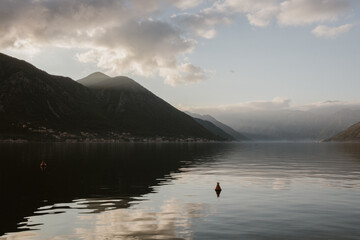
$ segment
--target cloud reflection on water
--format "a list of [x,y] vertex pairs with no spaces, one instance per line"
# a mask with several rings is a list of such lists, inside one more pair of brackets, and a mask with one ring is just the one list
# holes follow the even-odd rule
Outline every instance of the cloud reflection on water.
[[185,203],[180,200],[175,198],[170,199],[165,201],[159,210],[149,209],[136,209],[132,208],[126,209],[119,209],[112,211],[107,211],[97,215],[89,215],[83,216],[79,215],[78,219],[80,222],[85,221],[88,225],[91,221],[94,224],[95,228],[81,227],[76,228],[76,234],[85,239],[132,239],[136,238],[143,239],[191,239],[191,232],[189,230],[193,223],[193,220],[205,216],[206,208],[206,204],[196,203]]
[[[8,234],[0,238],[1,240],[36,239],[45,238],[50,240],[61,239],[95,239],[99,240],[112,239],[192,239],[192,234],[190,230],[195,219],[206,216],[208,211],[206,204],[185,202],[176,198],[170,198],[157,208],[139,206],[136,208],[124,208],[102,212],[98,214],[82,214],[79,208],[75,218],[69,219],[69,213],[61,214],[52,214],[52,207],[41,210],[44,215],[48,210],[49,212],[47,223],[35,227],[41,231],[33,230],[22,232]],[[54,236],[61,227],[57,225],[51,224],[55,219],[66,219],[75,228],[66,235],[58,236]],[[35,217],[30,217],[27,223],[35,223],[42,220]],[[66,207],[72,206],[76,208],[73,203]]]

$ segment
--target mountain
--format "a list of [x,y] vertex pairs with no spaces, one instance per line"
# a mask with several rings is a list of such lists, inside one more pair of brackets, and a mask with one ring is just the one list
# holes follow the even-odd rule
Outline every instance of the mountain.
[[102,140],[103,138],[116,139],[126,136],[162,136],[180,138],[196,138],[219,139],[200,125],[185,113],[179,111],[132,80],[125,77],[110,78],[104,74],[98,73],[93,74],[79,83],[67,77],[55,76],[45,72],[24,61],[0,53],[0,139],[55,140],[59,141],[68,140],[95,139]]
[[215,135],[227,140],[233,141],[235,140],[232,136],[228,134],[218,127],[211,122],[206,120],[204,120],[197,118],[193,118],[194,120],[206,129]]
[[353,125],[341,132],[332,137],[325,140],[326,141],[347,141],[349,142],[354,141],[359,142],[360,140],[360,122],[357,123]]
[[[202,115],[194,113],[189,112],[185,112],[189,115],[195,119],[200,119],[204,121],[212,123],[212,124],[219,129],[217,134],[216,133],[212,131],[213,133],[217,135],[222,134],[223,137],[231,140],[242,141],[250,140],[249,138],[238,132],[233,129],[227,125],[219,121],[213,117],[209,115]],[[212,126],[208,124],[202,124],[204,127],[211,131],[210,129],[212,128],[208,128],[206,127],[207,125]]]
[[318,107],[306,110],[298,109],[260,110],[238,112],[234,111],[230,112],[212,112],[211,115],[228,125],[242,134],[254,140],[288,140],[292,141],[303,140],[317,141],[329,138],[339,132],[358,122],[360,118],[360,106],[340,105],[341,106]]
[[101,103],[91,91],[87,88],[69,78],[50,75],[43,71],[24,61],[16,59],[0,53],[0,121],[1,125],[0,130],[2,134],[6,133],[10,134],[22,134],[27,133],[27,129],[30,124],[32,129],[42,127],[66,130],[97,128],[107,125],[104,116]]
[[104,104],[107,118],[115,125],[120,126],[125,130],[133,133],[154,136],[158,135],[177,136],[195,136],[209,138],[214,138],[214,135],[200,125],[193,119],[189,116],[175,108],[130,78],[122,76],[111,78],[97,73],[92,74],[85,78],[79,80],[79,82],[93,91]]
[[88,87],[96,84],[100,81],[110,78],[109,76],[103,73],[99,72],[96,72],[89,75],[88,76],[81,79],[77,80],[77,82],[83,85],[85,85],[85,83]]

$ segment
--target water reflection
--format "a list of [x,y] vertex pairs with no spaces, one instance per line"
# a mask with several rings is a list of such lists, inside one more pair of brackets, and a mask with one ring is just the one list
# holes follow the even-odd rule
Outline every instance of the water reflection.
[[42,172],[45,172],[47,164],[46,164],[44,160],[42,160],[40,164],[40,168]]
[[341,152],[347,156],[351,157],[352,159],[360,161],[360,143],[342,143],[344,144],[339,144],[335,145]]
[[80,221],[84,220],[88,225],[91,221],[97,228],[80,227],[76,228],[76,233],[87,239],[93,238],[98,239],[124,239],[128,238],[151,239],[177,239],[190,238],[191,236],[190,228],[194,219],[204,217],[205,208],[204,204],[186,203],[181,203],[179,199],[169,199],[155,211],[152,209],[118,209],[113,211],[103,212],[102,214],[96,215],[80,216]]
[[[37,216],[33,216],[27,219],[27,226],[32,225],[35,229],[26,233],[17,233],[11,234],[10,239],[35,239],[39,238],[54,239],[115,239],[132,239],[136,238],[143,239],[190,239],[192,234],[189,230],[191,227],[194,219],[205,217],[207,212],[206,205],[198,203],[185,203],[178,199],[173,198],[166,201],[156,209],[148,208],[144,209],[126,208],[121,208],[108,211],[104,211],[97,214],[87,214],[86,208],[82,211],[75,210],[80,208],[75,203],[63,204],[62,208],[58,205],[58,209],[67,209],[67,212],[54,211],[55,206],[47,206],[37,210],[35,214],[42,214],[41,219],[46,221],[46,225],[32,224],[40,221]],[[55,237],[52,236],[52,231],[56,231],[61,226],[69,235],[59,235]],[[59,213],[63,214],[60,216],[53,216]],[[47,218],[43,214],[48,214]],[[50,229],[50,234],[46,234]],[[37,234],[42,231],[41,235]]]
[[[325,179],[326,182],[332,181],[335,184],[352,184],[351,187],[359,187],[357,180],[359,180],[360,166],[359,161],[349,161],[349,159],[360,159],[360,144],[311,143],[253,143],[239,145],[233,144],[229,144],[224,151],[220,151],[213,162],[202,159],[187,167],[184,171],[196,173],[200,175],[204,174],[208,175],[223,176],[216,181],[228,183],[235,180],[234,176],[239,177],[246,182],[241,183],[241,185],[246,184],[252,185],[256,184],[263,185],[268,185],[276,189],[286,190],[291,188],[292,180],[301,178],[305,181],[316,181],[321,182]],[[342,185],[338,187],[349,187],[349,185]],[[349,180],[347,182],[337,180]]]
[[[62,144],[52,144],[0,145],[0,159],[9,159],[0,170],[2,195],[0,208],[2,215],[0,221],[0,236],[7,232],[1,239],[183,239],[353,239],[360,235],[360,208],[358,201],[360,194],[360,144],[268,143],[234,144],[221,144]],[[220,197],[213,194],[215,182],[220,182],[223,190]],[[47,167],[45,172],[38,171],[40,159],[46,159]]]
[[[63,206],[59,207],[58,203],[71,203],[76,199],[85,199],[67,207],[74,209],[85,208],[87,213],[100,213],[107,210],[123,208],[127,208],[138,201],[139,197],[154,191],[154,187],[171,179],[171,174],[177,172],[194,161],[199,156],[210,157],[217,147],[209,151],[205,145],[183,144],[132,144],[0,144],[0,159],[5,159],[0,170],[0,186],[2,190],[0,202],[1,219],[0,230],[0,237],[3,233],[21,230],[32,229],[31,223],[19,228],[18,223],[26,223],[26,216],[62,213],[66,210]],[[46,171],[44,166],[39,172],[39,162],[44,160],[47,162]],[[42,210],[43,206],[51,206],[46,211]]]

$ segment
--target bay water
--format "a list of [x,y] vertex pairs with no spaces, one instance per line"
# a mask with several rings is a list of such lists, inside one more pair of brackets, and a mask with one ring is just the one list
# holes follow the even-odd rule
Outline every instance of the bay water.
[[[0,240],[25,239],[360,239],[360,143],[298,143],[254,142],[250,143],[101,143],[86,144],[46,143],[0,144]],[[218,197],[214,189],[218,181],[222,189]],[[40,168],[41,160],[46,162],[46,168]]]

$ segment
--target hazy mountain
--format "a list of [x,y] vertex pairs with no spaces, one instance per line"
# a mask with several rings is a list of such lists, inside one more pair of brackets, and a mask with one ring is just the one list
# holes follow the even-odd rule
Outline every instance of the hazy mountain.
[[[81,80],[82,84],[66,77],[54,76],[40,70],[28,63],[0,53],[0,138],[19,137],[32,138],[36,137],[43,139],[74,137],[74,133],[86,137],[94,137],[90,133],[103,134],[129,132],[135,135],[147,136],[198,137],[218,139],[189,116],[173,107],[147,90],[131,79],[124,77],[110,78],[102,73],[95,73]],[[83,85],[88,85],[90,89]]]
[[[229,136],[232,138],[226,137],[227,138],[231,140],[242,141],[249,140],[249,138],[236,131],[230,127],[219,121],[213,117],[209,115],[202,115],[194,113],[189,112],[185,112],[189,115],[196,119],[199,119],[210,122],[211,123],[221,130],[221,131],[225,133],[224,137],[225,136]],[[208,130],[210,130],[209,127]]]
[[294,109],[280,110],[264,110],[235,113],[224,113],[216,115],[216,118],[250,138],[256,140],[322,140],[330,137],[352,125],[360,121],[360,108],[355,106],[351,108],[347,106],[334,106],[330,107],[315,108],[307,110],[298,110]]
[[360,141],[360,122],[359,122],[355,124],[341,132],[330,138],[325,140],[326,141]]
[[228,134],[218,127],[211,122],[206,120],[204,120],[197,118],[192,118],[202,126],[215,135],[227,140],[233,141],[236,139],[232,137],[232,136]]

